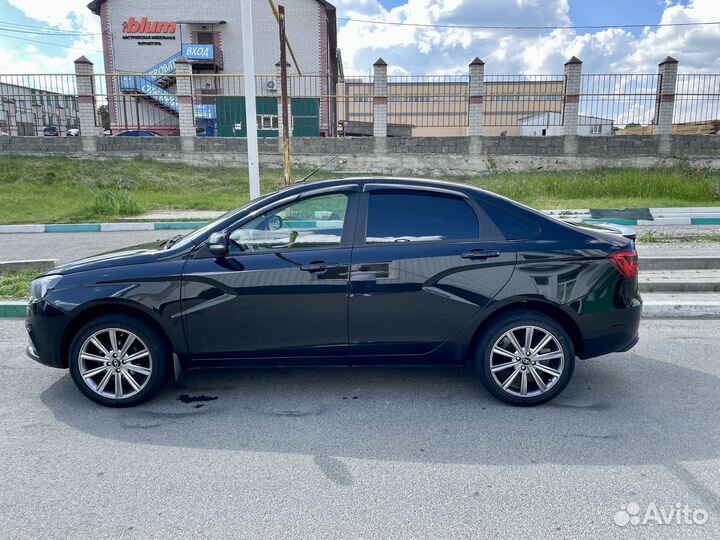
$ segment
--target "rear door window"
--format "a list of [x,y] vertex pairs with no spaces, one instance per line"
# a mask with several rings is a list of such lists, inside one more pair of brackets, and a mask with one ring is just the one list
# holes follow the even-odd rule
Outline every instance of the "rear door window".
[[510,211],[498,207],[492,204],[482,204],[482,209],[485,213],[493,222],[507,240],[518,240],[530,238],[536,235],[540,232],[540,227],[534,223]]
[[411,190],[379,190],[369,192],[366,236],[365,240],[367,244],[412,242],[429,242],[467,240],[477,240],[480,236],[480,227],[478,219],[472,207],[464,200],[455,196],[429,192],[425,193]]

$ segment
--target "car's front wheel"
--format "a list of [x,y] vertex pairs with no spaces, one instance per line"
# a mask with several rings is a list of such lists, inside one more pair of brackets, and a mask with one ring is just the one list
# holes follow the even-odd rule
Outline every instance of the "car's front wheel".
[[497,399],[510,404],[524,406],[536,405],[549,401],[562,392],[571,379],[575,363],[575,355],[573,345],[566,331],[554,320],[539,312],[516,311],[503,315],[486,330],[480,340],[476,349],[475,368],[483,385]]
[[136,405],[150,398],[162,387],[167,371],[169,354],[163,340],[153,328],[139,320],[125,315],[107,315],[99,317],[85,325],[77,332],[70,346],[68,363],[72,379],[81,392],[94,401],[105,406],[120,407]]

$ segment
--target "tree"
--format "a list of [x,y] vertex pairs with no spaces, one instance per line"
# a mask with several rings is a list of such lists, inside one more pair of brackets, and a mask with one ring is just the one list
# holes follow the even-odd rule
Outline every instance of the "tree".
[[106,105],[102,105],[98,107],[97,111],[101,121],[103,129],[106,130],[110,129],[110,122],[108,106]]
[[629,123],[625,126],[625,130],[626,129],[634,127],[640,127],[642,126],[638,123]]

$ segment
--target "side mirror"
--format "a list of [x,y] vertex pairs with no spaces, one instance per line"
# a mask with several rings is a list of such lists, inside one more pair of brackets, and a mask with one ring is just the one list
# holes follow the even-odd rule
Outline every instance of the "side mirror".
[[211,254],[217,257],[221,257],[226,255],[228,251],[228,247],[227,236],[225,232],[216,232],[211,234],[208,240],[207,245],[209,250]]

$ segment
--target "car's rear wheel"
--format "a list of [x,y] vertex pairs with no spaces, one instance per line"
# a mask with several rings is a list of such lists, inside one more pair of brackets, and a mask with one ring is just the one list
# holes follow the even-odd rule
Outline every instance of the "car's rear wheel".
[[536,405],[549,401],[562,392],[571,379],[575,363],[575,355],[573,345],[566,331],[554,320],[539,312],[527,311],[518,311],[504,314],[484,332],[476,348],[475,367],[483,386],[497,399],[510,404],[524,406]]
[[136,405],[152,397],[162,387],[168,367],[169,355],[163,340],[153,328],[139,320],[125,315],[106,315],[98,318],[83,326],[74,337],[69,350],[69,366],[72,379],[78,388],[90,399],[105,406],[120,407]]

